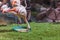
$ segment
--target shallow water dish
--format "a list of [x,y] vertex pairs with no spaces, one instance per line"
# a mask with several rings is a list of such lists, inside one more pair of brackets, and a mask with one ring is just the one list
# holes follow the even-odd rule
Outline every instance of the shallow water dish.
[[13,29],[14,31],[23,32],[28,32],[29,31],[26,27],[22,26],[14,26]]
[[15,26],[12,28],[14,31],[23,32],[28,32],[32,29],[27,29],[27,27],[23,26]]
[[18,29],[26,29],[26,27],[22,26],[15,26],[11,29],[15,30]]

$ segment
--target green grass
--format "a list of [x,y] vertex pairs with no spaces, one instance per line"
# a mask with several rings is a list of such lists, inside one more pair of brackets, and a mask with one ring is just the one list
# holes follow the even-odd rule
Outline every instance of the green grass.
[[[32,22],[31,24],[30,22],[31,28],[32,30],[29,32],[24,33],[12,31],[10,30],[14,27],[12,26],[16,26],[16,24],[12,24],[7,26],[0,26],[0,40],[60,40],[60,24],[47,23],[38,23]],[[26,26],[25,24],[21,24],[21,25],[25,25]]]

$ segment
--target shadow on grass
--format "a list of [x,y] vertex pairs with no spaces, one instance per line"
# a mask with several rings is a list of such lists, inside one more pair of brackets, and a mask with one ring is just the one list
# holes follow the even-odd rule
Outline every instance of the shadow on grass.
[[13,29],[9,30],[0,30],[0,33],[10,32],[14,32],[12,31],[17,32],[13,30],[11,30]]
[[0,27],[7,27],[7,25],[0,25]]
[[60,22],[53,22],[53,24],[60,24]]

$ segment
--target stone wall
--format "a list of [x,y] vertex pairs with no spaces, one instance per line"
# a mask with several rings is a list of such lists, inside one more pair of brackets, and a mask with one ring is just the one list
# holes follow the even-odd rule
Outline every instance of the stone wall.
[[0,13],[0,25],[4,25],[8,24],[17,23],[17,17],[11,14],[4,14]]

